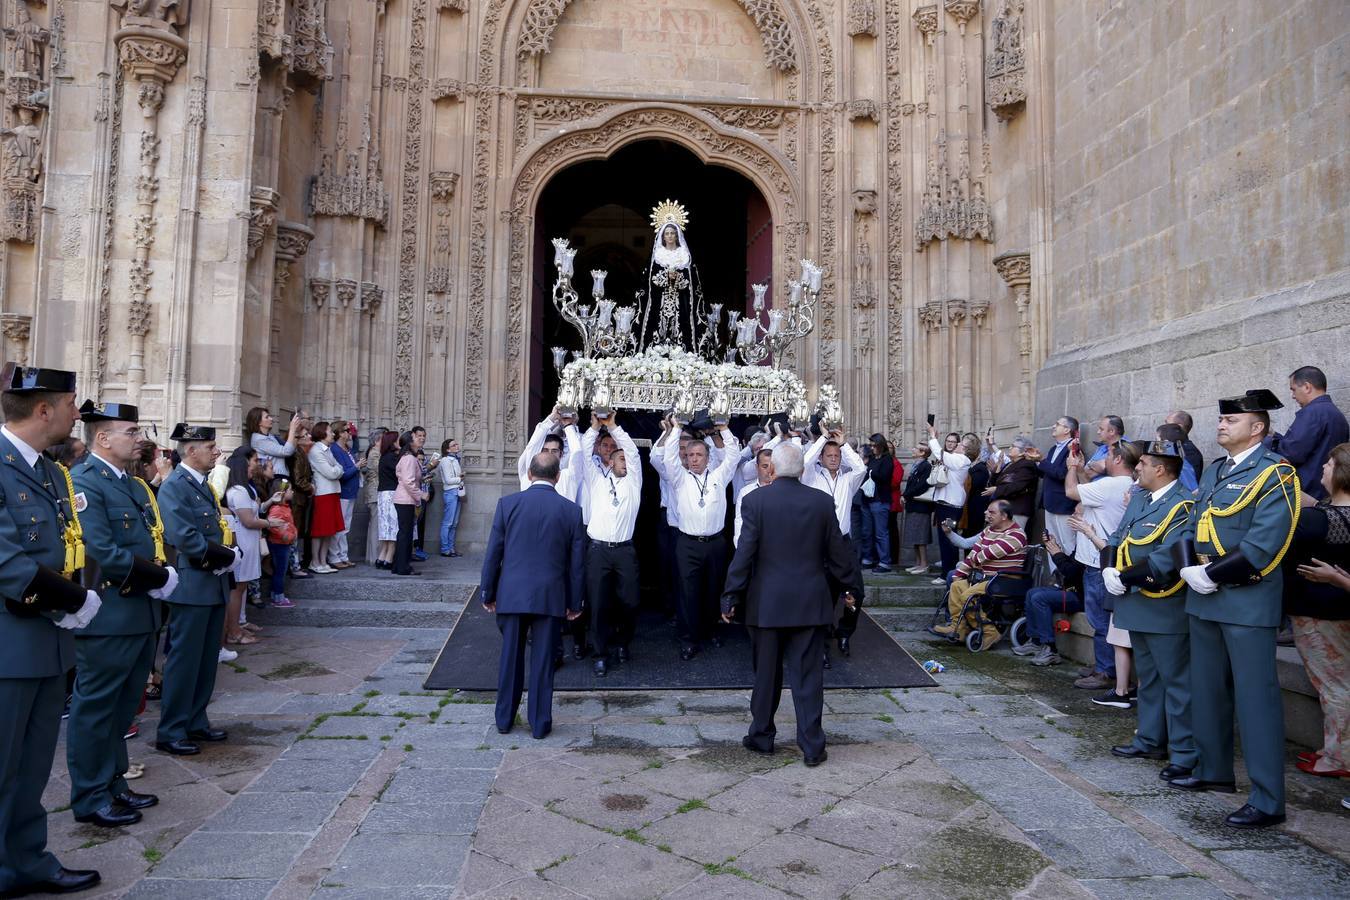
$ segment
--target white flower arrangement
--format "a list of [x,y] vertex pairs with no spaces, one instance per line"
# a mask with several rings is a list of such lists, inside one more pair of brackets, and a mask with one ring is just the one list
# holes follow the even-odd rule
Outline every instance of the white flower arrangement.
[[805,384],[792,372],[765,366],[748,366],[710,363],[698,355],[678,348],[658,347],[633,356],[576,359],[566,366],[561,376],[564,382],[591,386],[604,383],[613,389],[629,385],[670,385],[669,393],[675,394],[680,384],[687,382],[693,385],[699,394],[709,393],[719,387],[734,393],[744,391],[761,392],[785,410],[806,396]]

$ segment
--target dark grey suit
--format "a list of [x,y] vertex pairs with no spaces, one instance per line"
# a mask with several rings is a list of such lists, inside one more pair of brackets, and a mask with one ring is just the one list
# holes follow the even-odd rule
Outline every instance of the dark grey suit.
[[753,720],[748,738],[763,750],[772,750],[776,729],[773,720],[781,695],[785,663],[798,725],[798,743],[807,759],[819,758],[826,745],[821,723],[823,708],[823,645],[825,630],[833,621],[835,600],[847,590],[861,603],[864,587],[856,556],[840,532],[831,497],[792,478],[781,478],[749,494],[742,503],[742,534],[724,586],[723,612],[743,603],[754,652],[755,682],[751,702]]

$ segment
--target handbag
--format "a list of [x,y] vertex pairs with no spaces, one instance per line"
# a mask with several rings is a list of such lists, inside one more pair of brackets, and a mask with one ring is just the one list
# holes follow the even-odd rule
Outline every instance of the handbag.
[[913,500],[936,502],[935,498],[936,490],[936,486],[930,486],[928,489],[918,496],[911,498]]
[[876,485],[869,473],[860,488],[865,497],[869,498],[869,499],[874,497],[876,493]]
[[950,478],[949,473],[945,464],[938,462],[932,466],[927,479],[928,484],[936,487],[945,486],[949,483]]
[[264,530],[264,537],[267,542],[279,545],[290,545],[294,543],[298,535],[291,507],[286,504],[275,504],[268,510],[268,517],[283,520],[283,525],[276,527],[269,527]]

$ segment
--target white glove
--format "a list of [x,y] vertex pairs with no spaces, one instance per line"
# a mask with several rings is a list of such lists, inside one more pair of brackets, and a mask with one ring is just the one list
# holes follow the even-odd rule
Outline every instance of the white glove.
[[1179,574],[1191,589],[1201,594],[1208,594],[1216,592],[1219,586],[1210,579],[1204,565],[1195,565],[1182,568]]
[[1126,592],[1126,588],[1121,579],[1119,570],[1113,567],[1109,567],[1102,570],[1102,576],[1107,591],[1114,596],[1123,596]]
[[237,547],[232,548],[235,555],[234,560],[229,564],[219,569],[213,571],[213,575],[223,575],[235,571],[242,560],[242,551]]
[[165,600],[173,593],[179,582],[179,577],[175,569],[170,566],[165,566],[164,568],[169,577],[165,585],[160,588],[150,590],[148,594],[152,599]]
[[101,607],[102,601],[94,591],[86,591],[86,601],[76,613],[68,613],[54,623],[60,628],[73,630],[86,627],[95,617]]

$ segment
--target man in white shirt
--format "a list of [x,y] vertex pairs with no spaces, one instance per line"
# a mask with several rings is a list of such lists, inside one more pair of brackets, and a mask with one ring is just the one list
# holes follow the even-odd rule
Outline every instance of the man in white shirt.
[[[724,424],[713,441],[720,439],[722,459],[714,469],[709,469],[710,448],[700,440],[691,441],[685,449],[683,463],[675,425],[669,417],[652,457],[662,456],[663,477],[670,486],[669,498],[673,504],[679,527],[676,546],[676,559],[681,587],[677,623],[682,646],[680,657],[687,662],[695,656],[719,613],[719,603],[726,562],[723,532],[726,516],[726,490],[738,461],[739,443]],[[710,639],[714,646],[720,646],[721,640],[713,634]]]
[[[572,454],[580,452],[581,446],[579,433],[576,427],[574,414],[564,416],[555,405],[548,417],[537,425],[529,441],[519,457],[517,465],[520,489],[527,490],[531,484],[528,474],[529,463],[539,452],[551,452],[559,458],[561,473],[556,489],[560,495],[574,502],[578,501],[579,483],[577,474],[568,461]],[[561,427],[562,436],[555,431]],[[566,443],[566,453],[564,453],[564,438]]]
[[1137,447],[1120,440],[1109,448],[1104,476],[1093,480],[1081,451],[1070,453],[1065,484],[1066,497],[1079,503],[1079,513],[1072,519],[1077,531],[1074,558],[1084,565],[1083,586],[1085,612],[1094,630],[1094,670],[1082,676],[1074,684],[1080,689],[1103,691],[1116,685],[1116,667],[1114,651],[1107,639],[1114,600],[1106,590],[1101,567],[1101,550],[1122,521],[1133,482],[1132,474],[1139,458]]
[[[587,604],[591,621],[591,639],[595,652],[594,673],[599,678],[607,675],[611,645],[615,646],[619,663],[627,662],[639,599],[639,568],[633,536],[642,496],[642,471],[636,443],[617,423],[612,412],[608,418],[600,419],[593,415],[591,427],[582,438],[582,450],[574,464],[580,471],[581,489],[591,511],[587,529],[589,543],[586,568]],[[605,471],[593,463],[592,455],[599,442],[607,439],[616,446],[607,456]],[[601,426],[608,431],[601,436]]]
[[742,504],[745,498],[758,488],[766,486],[773,482],[772,448],[766,446],[757,451],[754,458],[756,467],[756,479],[742,487],[736,495],[733,537],[733,546],[738,546],[743,525],[742,514]]
[[746,430],[744,437],[744,445],[739,457],[738,465],[732,480],[732,497],[738,497],[743,489],[748,485],[756,481],[758,469],[758,453],[764,446],[769,437],[766,432],[752,426]]
[[[804,453],[804,473],[801,480],[803,484],[831,495],[842,535],[849,540],[852,518],[853,499],[867,474],[866,466],[861,457],[847,442],[842,430],[836,429],[819,437]],[[834,631],[841,654],[850,656],[850,642],[857,625],[860,603],[844,609]],[[850,539],[849,546],[855,546]]]

